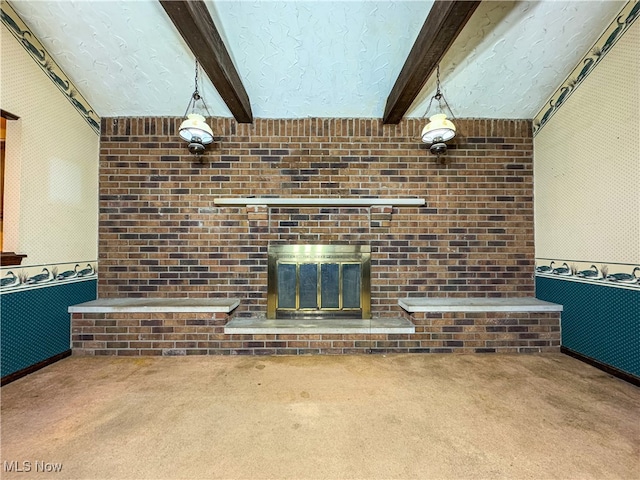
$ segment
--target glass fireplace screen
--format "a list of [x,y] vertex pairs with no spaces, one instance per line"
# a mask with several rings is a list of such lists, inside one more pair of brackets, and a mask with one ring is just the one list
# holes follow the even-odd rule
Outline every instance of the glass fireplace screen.
[[269,247],[268,268],[268,299],[267,318],[330,317],[347,317],[370,318],[370,247],[363,245],[274,245]]

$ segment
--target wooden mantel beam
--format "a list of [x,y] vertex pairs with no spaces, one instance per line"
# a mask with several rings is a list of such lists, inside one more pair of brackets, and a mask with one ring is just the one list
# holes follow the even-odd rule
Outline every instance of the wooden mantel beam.
[[238,73],[204,2],[200,0],[158,0],[193,53],[235,118],[240,123],[253,123],[253,118],[249,98]]
[[388,97],[383,118],[383,124],[395,124],[399,123],[448,49],[454,41],[481,1],[455,0],[435,0],[422,28]]

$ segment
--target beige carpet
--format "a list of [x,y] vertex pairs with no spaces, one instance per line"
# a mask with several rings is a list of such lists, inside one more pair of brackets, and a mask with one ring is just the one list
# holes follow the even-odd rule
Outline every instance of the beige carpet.
[[[384,356],[114,358],[71,357],[2,388],[2,479],[208,479],[212,478],[365,479],[472,479],[495,478],[520,479],[640,479],[640,389],[564,355],[449,355],[388,355]],[[58,473],[35,470],[54,470],[59,463],[62,469]]]

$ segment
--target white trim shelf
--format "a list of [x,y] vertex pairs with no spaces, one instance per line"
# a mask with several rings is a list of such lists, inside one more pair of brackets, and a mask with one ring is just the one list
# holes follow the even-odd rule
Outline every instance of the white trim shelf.
[[236,298],[184,298],[103,298],[67,307],[69,313],[144,313],[149,312],[172,313],[215,313],[219,312],[228,313],[240,305],[240,299]]
[[562,305],[544,301],[533,297],[486,298],[459,298],[433,297],[429,298],[419,297],[407,297],[398,300],[398,304],[408,312],[430,312],[434,313],[441,312],[560,312],[564,309]]
[[273,207],[281,207],[285,206],[314,207],[318,206],[323,207],[339,206],[346,207],[399,206],[421,206],[425,205],[425,199],[421,198],[360,198],[310,197],[302,198],[280,197],[221,197],[219,198],[214,198],[213,203],[219,206],[246,206],[253,205]]

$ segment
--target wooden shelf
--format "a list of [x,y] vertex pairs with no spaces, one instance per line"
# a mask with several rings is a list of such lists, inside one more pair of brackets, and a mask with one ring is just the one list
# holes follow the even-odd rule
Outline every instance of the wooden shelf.
[[14,252],[1,252],[1,266],[5,266],[20,265],[22,261],[22,259],[28,256],[25,254],[17,254]]

